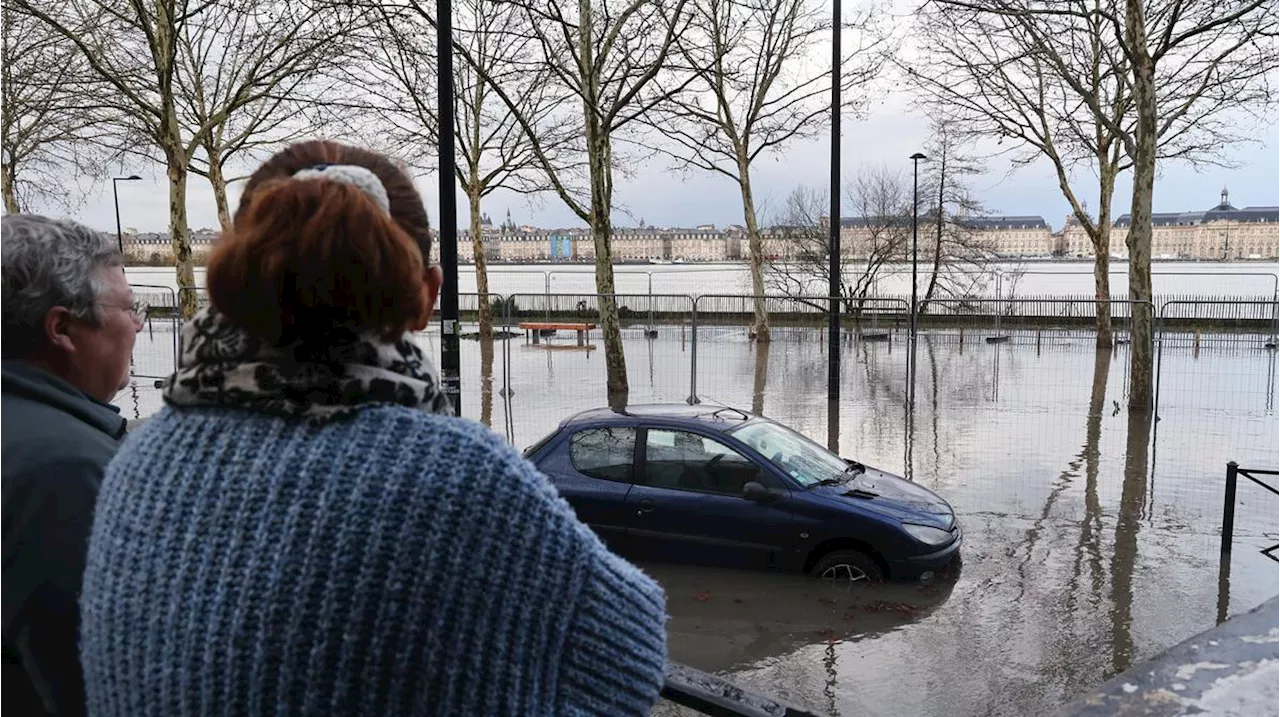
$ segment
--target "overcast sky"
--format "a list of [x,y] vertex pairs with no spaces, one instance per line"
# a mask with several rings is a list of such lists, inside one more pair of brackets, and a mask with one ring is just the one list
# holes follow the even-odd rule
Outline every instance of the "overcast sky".
[[[650,226],[726,225],[743,221],[737,185],[720,175],[674,173],[661,158],[639,163],[631,177],[615,179],[616,226],[630,226],[642,219]],[[1271,124],[1258,131],[1258,143],[1234,147],[1225,158],[1238,166],[1195,168],[1179,163],[1163,163],[1157,179],[1153,208],[1157,212],[1201,210],[1215,206],[1224,185],[1231,190],[1231,201],[1236,207],[1280,205],[1280,135],[1274,109]],[[842,163],[847,180],[861,167],[885,165],[910,173],[910,155],[921,150],[928,136],[927,121],[909,106],[909,97],[897,88],[886,85],[863,119],[847,119],[843,124]],[[1069,210],[1048,164],[1041,162],[1009,175],[1009,160],[996,157],[989,173],[972,181],[972,189],[991,214],[1041,215],[1053,228],[1061,228]],[[824,188],[828,177],[829,138],[825,132],[816,139],[787,146],[780,154],[758,160],[753,176],[758,207],[780,202],[800,183]],[[121,225],[141,231],[165,231],[168,223],[167,194],[162,166],[124,169],[144,175],[144,181],[119,183]],[[483,207],[497,224],[509,209],[515,223],[547,227],[582,226],[582,222],[552,193],[531,200],[517,195],[494,193]],[[90,192],[75,218],[98,229],[115,231],[111,182]],[[194,228],[218,226],[214,204],[206,179],[192,175],[189,182],[189,223]],[[438,192],[433,175],[418,181],[434,225],[438,220]],[[1129,187],[1127,174],[1117,186],[1114,216],[1128,212]],[[1091,175],[1078,177],[1076,191],[1087,198],[1097,193]],[[465,199],[459,190],[459,225],[466,226]],[[233,184],[232,207],[239,199]]]

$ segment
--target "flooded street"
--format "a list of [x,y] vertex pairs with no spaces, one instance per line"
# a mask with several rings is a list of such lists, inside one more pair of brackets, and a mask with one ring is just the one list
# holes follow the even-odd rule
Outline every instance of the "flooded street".
[[[841,400],[826,400],[826,342],[816,329],[777,329],[772,345],[753,345],[741,327],[699,328],[696,390],[699,400],[733,405],[764,414],[869,465],[907,475],[951,501],[966,532],[959,578],[849,592],[799,577],[645,565],[668,590],[670,657],[825,715],[1043,715],[1119,671],[1276,594],[1277,564],[1257,551],[1277,541],[1277,503],[1272,494],[1242,483],[1236,513],[1236,544],[1228,580],[1219,580],[1218,547],[1225,464],[1274,469],[1277,460],[1276,355],[1261,336],[1216,337],[1201,344],[1168,336],[1161,356],[1158,419],[1127,414],[1127,345],[1098,354],[1090,336],[1016,336],[1008,343],[986,344],[981,333],[930,332],[920,338],[914,411],[907,408],[907,343],[897,331],[886,341],[844,341]],[[605,404],[603,351],[576,347],[570,336],[535,347],[523,340],[463,343],[463,414],[484,421],[519,448],[530,445],[573,412]],[[694,390],[689,328],[660,325],[657,338],[646,338],[638,326],[625,332],[631,403],[684,402]],[[172,334],[158,328],[140,335],[135,372],[163,376],[172,366]],[[150,414],[161,404],[150,380],[141,379],[116,399],[127,417]],[[428,349],[438,351],[438,338],[422,337]]]

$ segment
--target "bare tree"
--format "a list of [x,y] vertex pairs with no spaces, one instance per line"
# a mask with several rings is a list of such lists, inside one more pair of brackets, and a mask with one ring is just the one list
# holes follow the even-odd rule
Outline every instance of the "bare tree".
[[[842,299],[843,310],[858,316],[887,264],[904,258],[910,239],[911,192],[909,184],[902,175],[882,168],[862,171],[850,185],[845,198],[856,214],[841,228],[850,230],[852,240],[842,243],[842,269],[837,279],[838,294]],[[828,199],[825,191],[802,186],[796,188],[786,199],[774,226],[767,230],[765,276],[766,286],[770,292],[793,298],[827,295],[830,277],[829,266],[830,247],[827,225]],[[826,310],[826,301],[814,301],[813,307]]]
[[934,229],[931,245],[926,247],[929,264],[927,283],[918,311],[922,315],[935,298],[968,298],[985,285],[986,271],[994,257],[992,243],[982,230],[979,216],[983,211],[981,204],[971,195],[966,179],[984,173],[979,159],[967,154],[964,140],[956,136],[947,122],[935,120],[926,152],[933,159],[926,171],[926,193],[936,200],[929,213]]
[[[1071,0],[1062,3],[1033,0],[939,0],[940,6],[959,13],[965,33],[947,36],[947,42],[963,42],[963,36],[987,35],[999,44],[996,54],[1035,79],[1014,93],[1022,95],[1048,87],[1051,107],[1058,99],[1078,126],[1081,112],[1089,117],[1083,124],[1110,135],[1122,149],[1134,172],[1130,228],[1126,238],[1130,258],[1129,299],[1140,302],[1151,301],[1151,225],[1152,192],[1158,159],[1177,158],[1195,162],[1216,161],[1223,147],[1242,138],[1240,115],[1269,109],[1273,90],[1270,75],[1276,67],[1276,0],[1241,0],[1224,5],[1210,0]],[[1130,407],[1143,410],[1150,408],[1152,396],[1152,312],[1142,306],[1134,306]],[[1097,73],[1088,70],[1095,61]]]
[[3,160],[0,170],[0,191],[5,211],[17,214],[38,201],[71,209],[80,197],[67,188],[82,178],[101,180],[112,145],[120,136],[108,89],[92,74],[72,43],[37,19],[18,10],[7,0],[1,5],[3,37],[0,41],[0,144]]
[[[525,15],[528,33],[538,50],[532,61],[517,68],[527,72],[546,72],[549,96],[563,95],[582,108],[555,148],[584,156],[589,187],[587,193],[576,190],[580,163],[566,162],[543,141],[547,124],[562,124],[566,118],[553,113],[547,116],[528,116],[502,82],[491,80],[462,41],[454,40],[455,55],[470,66],[514,116],[552,190],[592,230],[601,328],[605,345],[608,399],[612,406],[626,403],[629,391],[615,291],[611,247],[614,173],[621,165],[614,151],[621,134],[652,110],[683,90],[690,80],[669,62],[676,38],[688,24],[687,0],[503,0],[500,4]],[[418,0],[401,0],[404,4],[394,6],[397,13],[414,15],[434,28],[434,8]],[[386,13],[388,3],[377,4]]]
[[[918,36],[921,53],[907,70],[915,85],[926,92],[929,109],[964,139],[994,139],[1009,149],[1015,169],[1042,159],[1048,159],[1075,218],[1089,237],[1094,251],[1097,345],[1103,349],[1112,346],[1109,273],[1111,208],[1117,176],[1129,166],[1117,138],[1081,103],[1065,80],[1038,55],[1036,38],[1026,35],[1015,22],[998,13],[985,13],[975,5],[934,4],[919,17]],[[1082,77],[1110,111],[1115,122],[1127,122],[1131,104],[1118,64],[1123,62],[1112,39],[1096,21],[1082,24],[1081,32],[1060,37],[1069,72]],[[1095,219],[1074,187],[1082,168],[1096,176],[1099,213]]]
[[[207,135],[235,113],[269,97],[296,72],[300,59],[322,50],[354,24],[341,8],[266,0],[213,0],[199,3],[188,0],[157,0],[153,4],[133,1],[123,5],[109,0],[73,0],[57,3],[46,0],[12,0],[17,8],[38,19],[70,41],[99,79],[116,91],[126,124],[150,142],[163,158],[169,182],[170,231],[183,316],[195,314],[194,271],[186,209],[187,177],[193,157],[201,150]],[[217,31],[219,21],[233,21],[244,13],[252,13],[249,24],[266,29],[249,45],[255,49],[223,63],[227,49]],[[183,88],[195,84],[208,102],[190,115]],[[184,49],[191,38],[204,38],[193,45],[203,60],[184,66]],[[197,76],[185,72],[196,64],[204,70]]]
[[[739,187],[748,242],[755,315],[754,334],[758,342],[770,340],[764,293],[764,247],[754,195],[750,170],[758,158],[779,150],[792,140],[810,137],[827,127],[831,71],[828,63],[811,61],[814,50],[830,38],[830,21],[809,0],[707,0],[693,4],[691,24],[676,42],[681,57],[696,78],[688,93],[650,116],[650,123],[672,144],[660,148],[679,162],[680,167],[718,174],[733,180]],[[875,31],[876,10],[867,10],[848,21],[843,29],[856,31],[858,43],[842,71],[842,85],[848,105],[856,114],[865,104],[866,96],[855,91],[876,77],[886,60],[879,50],[885,39]]]
[[199,135],[198,150],[190,156],[189,170],[208,179],[213,190],[220,224],[224,231],[231,227],[227,184],[240,178],[225,175],[229,164],[239,158],[247,159],[318,131],[314,116],[299,120],[308,105],[321,101],[326,85],[321,71],[343,62],[350,52],[349,37],[363,25],[352,21],[353,16],[326,18],[324,7],[285,4],[274,0],[217,0],[185,24],[179,36],[178,75],[178,106],[188,133]]
[[[518,117],[527,117],[541,134],[537,140],[549,162],[563,171],[560,148],[571,135],[572,128],[565,128],[563,106],[566,95],[553,89],[546,70],[538,61],[542,50],[530,32],[524,12],[481,0],[464,0],[454,5],[454,41],[466,50],[454,67],[456,176],[468,200],[471,239],[480,301],[479,324],[482,339],[492,335],[492,307],[490,301],[481,207],[482,200],[500,188],[526,195],[551,189],[546,174]],[[384,78],[379,88],[363,83],[381,116],[388,119],[394,151],[422,169],[429,169],[430,155],[439,122],[433,97],[436,54],[433,32],[420,14],[387,14],[378,31],[383,39],[369,50],[363,76]],[[499,86],[516,107],[510,107],[492,90]]]

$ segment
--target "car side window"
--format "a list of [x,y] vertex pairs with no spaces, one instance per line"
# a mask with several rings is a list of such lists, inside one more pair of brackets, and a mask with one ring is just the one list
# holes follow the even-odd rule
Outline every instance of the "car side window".
[[632,482],[636,439],[636,429],[625,427],[608,427],[582,430],[570,437],[570,457],[574,469],[585,475],[606,480],[625,482]]
[[645,483],[655,487],[717,493],[741,497],[746,483],[763,479],[760,468],[742,454],[718,441],[691,432],[656,429],[648,429],[646,443]]

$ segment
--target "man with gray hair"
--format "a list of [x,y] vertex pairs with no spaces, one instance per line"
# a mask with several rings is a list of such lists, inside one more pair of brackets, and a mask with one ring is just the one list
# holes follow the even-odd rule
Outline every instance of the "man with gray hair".
[[131,354],[142,320],[124,272],[122,255],[108,238],[75,222],[21,214],[3,216],[2,222],[2,372],[0,456],[3,486],[3,618],[4,710],[16,714],[84,714],[83,682],[78,658],[79,596],[93,511],[102,475],[125,432],[125,422],[109,401],[127,384]]

